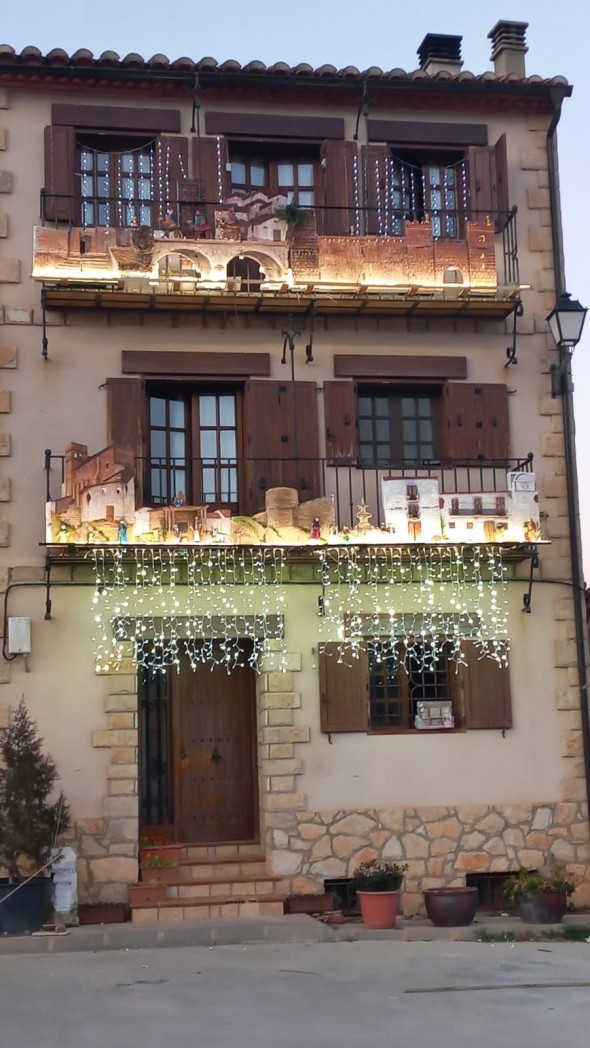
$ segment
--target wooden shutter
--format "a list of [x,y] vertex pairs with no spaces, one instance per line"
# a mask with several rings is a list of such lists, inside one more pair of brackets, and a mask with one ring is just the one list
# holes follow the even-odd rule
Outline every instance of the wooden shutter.
[[368,668],[366,653],[361,653],[358,660],[353,660],[351,666],[338,662],[338,644],[325,644],[326,651],[319,655],[320,709],[320,719],[321,731],[327,733],[368,732]]
[[265,491],[272,487],[285,486],[297,488],[301,502],[316,498],[320,495],[317,390],[315,382],[296,382],[295,407],[297,417],[295,422],[292,384],[288,382],[267,382],[253,380],[245,384],[244,419],[246,439],[246,501],[250,514],[264,510]]
[[[327,210],[320,212],[319,230],[326,235],[348,235],[355,225],[354,160],[357,152],[356,143],[329,139],[323,142],[321,147],[320,188],[320,198],[318,202]],[[339,210],[329,210],[336,207]]]
[[493,148],[485,147],[473,147],[469,149],[469,180],[471,212],[473,221],[484,222],[486,216],[497,210],[497,198],[495,190],[495,169]]
[[379,220],[384,214],[383,208],[386,202],[387,184],[386,167],[390,154],[389,146],[370,144],[363,148],[364,162],[365,192],[365,199],[368,210],[366,217],[366,230],[368,234],[375,235],[379,233]]
[[135,477],[136,504],[139,508],[143,505],[145,464],[144,457],[144,434],[147,427],[145,421],[146,407],[145,384],[141,378],[108,378],[106,383],[107,399],[107,445],[116,447],[133,470]]
[[[44,131],[45,149],[45,188],[47,196],[45,202],[45,218],[51,220],[75,221],[75,206],[73,198],[75,191],[75,137],[73,127],[67,126],[47,126]],[[63,199],[53,199],[52,194],[65,198]]]
[[358,457],[358,444],[357,397],[354,381],[325,381],[324,386],[324,402],[326,457],[330,465],[347,464],[355,465]]
[[465,691],[465,724],[468,729],[494,729],[499,730],[513,727],[509,671],[507,667],[501,667],[493,660],[487,657],[478,659],[478,652],[472,642],[464,642],[468,660],[468,666],[463,668]]
[[183,196],[179,192],[179,188],[188,176],[188,139],[180,136],[160,136],[158,140],[158,155],[160,167],[158,185],[155,192],[159,193],[161,184],[164,199],[159,201],[160,210],[163,215],[168,207],[172,208],[177,215],[179,211],[179,199]]
[[481,222],[485,220],[486,215],[495,214],[495,223],[498,230],[504,228],[510,208],[507,161],[507,147],[506,136],[504,133],[493,146],[473,147],[469,149],[469,179],[472,220]]
[[445,384],[443,393],[442,430],[443,458],[461,461],[483,457],[490,460],[505,461],[510,454],[508,397],[507,386],[499,384],[488,384],[482,385],[449,382]]
[[508,179],[507,152],[507,144],[506,135],[502,134],[493,148],[496,192],[496,206],[498,213],[496,217],[496,228],[499,232],[506,227],[510,210],[510,203]]

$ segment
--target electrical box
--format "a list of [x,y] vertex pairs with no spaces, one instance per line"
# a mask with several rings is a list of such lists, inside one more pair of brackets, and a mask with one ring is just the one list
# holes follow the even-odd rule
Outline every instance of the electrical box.
[[19,654],[28,655],[31,651],[31,621],[30,617],[9,617],[8,622],[8,652],[11,654]]

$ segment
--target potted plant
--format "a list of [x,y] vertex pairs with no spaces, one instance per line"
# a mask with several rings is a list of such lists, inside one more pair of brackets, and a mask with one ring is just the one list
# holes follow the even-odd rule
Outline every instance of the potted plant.
[[376,929],[394,928],[398,911],[399,891],[408,865],[394,863],[383,860],[374,859],[363,863],[356,869],[353,875],[352,884],[360,904],[362,919],[366,927]]
[[178,878],[178,870],[177,866],[173,861],[157,855],[146,857],[141,867],[141,882],[153,884],[167,884],[174,883]]
[[287,203],[276,207],[273,211],[273,216],[286,224],[287,228],[287,239],[292,238],[297,228],[303,226],[308,221],[310,213],[308,209],[299,206],[292,202]]
[[139,845],[139,857],[140,865],[145,865],[146,860],[154,858],[164,859],[173,862],[179,860],[182,856],[182,845],[167,842],[163,837],[154,835],[140,838]]
[[567,879],[564,870],[556,867],[548,873],[523,869],[506,880],[503,891],[508,900],[514,904],[522,921],[529,923],[551,924],[561,922],[567,910],[568,897],[575,891],[575,885]]
[[424,897],[427,916],[434,925],[440,927],[455,927],[466,926],[472,923],[476,912],[478,900],[478,891],[476,887],[458,886],[454,887],[442,887],[424,890]]
[[69,827],[69,809],[62,792],[52,801],[48,800],[59,777],[53,758],[42,754],[42,742],[36,724],[29,715],[22,698],[0,742],[0,866],[8,872],[8,878],[0,879],[0,934],[26,934],[39,930],[45,921],[49,905],[51,852],[59,835]]
[[114,923],[124,923],[127,919],[127,905],[121,902],[117,903],[100,902],[96,903],[79,904],[78,909],[79,925],[98,925]]

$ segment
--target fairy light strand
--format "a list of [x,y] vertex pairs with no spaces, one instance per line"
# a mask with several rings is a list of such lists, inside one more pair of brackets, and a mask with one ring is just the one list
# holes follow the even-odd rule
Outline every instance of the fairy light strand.
[[[271,658],[273,670],[285,671],[287,662],[283,625],[287,604],[287,550],[283,547],[213,547],[207,550],[181,546],[123,548],[119,546],[92,550],[96,583],[93,597],[96,665],[100,672],[112,671],[131,655],[137,665],[156,673],[179,665],[185,655],[194,670],[199,664],[222,665],[230,672],[236,666],[251,665],[259,672]],[[479,658],[490,658],[502,666],[507,665],[509,649],[507,571],[501,547],[490,544],[471,547],[466,556],[460,546],[431,547],[337,546],[314,549],[312,556],[319,561],[322,595],[322,614],[318,621],[319,650],[332,652],[348,666],[369,648],[402,667],[408,658],[427,669],[442,651],[458,665],[466,663],[464,641],[474,643]]]

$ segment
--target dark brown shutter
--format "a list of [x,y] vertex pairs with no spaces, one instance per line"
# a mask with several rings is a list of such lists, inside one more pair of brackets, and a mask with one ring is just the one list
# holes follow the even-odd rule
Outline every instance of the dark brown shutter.
[[366,232],[375,235],[379,233],[379,207],[383,207],[386,201],[386,190],[387,184],[386,167],[390,154],[389,146],[370,144],[363,148],[364,162],[365,192],[366,205],[369,209],[366,216]]
[[167,207],[171,208],[175,213],[179,214],[179,201],[183,196],[178,190],[188,177],[188,139],[180,136],[160,136],[158,140],[158,158],[159,166],[157,191],[159,195],[161,185],[164,199],[158,201],[161,214],[165,213]]
[[450,383],[445,384],[443,392],[442,419],[442,438],[443,458],[451,460],[473,460],[481,457],[490,460],[505,461],[510,454],[508,394],[506,385],[496,384],[479,385],[468,383]]
[[321,144],[320,197],[318,203],[327,210],[320,211],[319,231],[326,235],[348,235],[355,226],[354,161],[357,151],[355,143],[328,139]]
[[144,457],[144,440],[146,408],[145,385],[144,380],[137,378],[109,378],[106,383],[107,399],[107,445],[116,447],[126,463],[135,471],[136,505],[140,508],[143,504],[145,464]]
[[368,726],[368,669],[366,653],[361,653],[358,660],[352,660],[351,666],[338,662],[338,644],[325,644],[326,651],[319,655],[320,709],[320,717],[321,731],[326,733],[367,732]]
[[75,137],[73,128],[69,126],[47,126],[44,131],[45,149],[45,188],[47,196],[45,202],[45,218],[51,220],[74,221],[75,209],[73,198],[75,191]]
[[348,464],[355,465],[358,457],[357,397],[354,381],[325,381],[324,386],[324,403],[325,425],[326,457],[329,465]]
[[493,660],[489,658],[478,659],[478,653],[473,643],[465,642],[468,664],[464,669],[465,695],[465,723],[467,728],[476,729],[503,729],[512,727],[512,715],[510,681],[510,675],[507,667],[501,667]]
[[486,216],[497,210],[497,197],[495,189],[495,169],[493,148],[486,147],[473,147],[469,149],[469,178],[471,213],[473,221],[484,221]]
[[493,214],[495,218],[495,225],[499,232],[506,224],[510,206],[508,178],[506,134],[502,134],[494,146],[474,147],[469,150],[469,178],[472,219],[483,223],[487,215]]
[[504,133],[498,140],[493,148],[494,159],[496,194],[496,208],[498,213],[496,217],[496,230],[501,231],[507,223],[510,210],[510,201],[508,179],[507,152],[507,143],[506,136]]
[[317,390],[315,382],[296,382],[295,398],[296,422],[294,414],[292,386],[290,382],[268,382],[252,380],[246,383],[244,405],[246,476],[246,500],[248,512],[255,513],[264,509],[265,491],[272,487],[285,486],[297,488],[301,502],[316,498],[320,494]]

